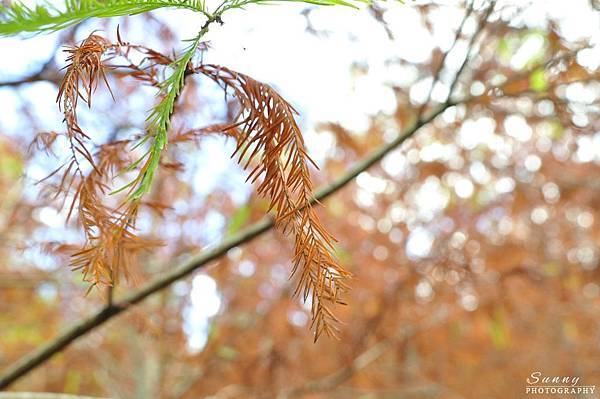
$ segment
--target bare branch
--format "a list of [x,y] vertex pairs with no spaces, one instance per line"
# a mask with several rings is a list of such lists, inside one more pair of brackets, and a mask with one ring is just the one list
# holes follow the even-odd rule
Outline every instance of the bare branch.
[[29,75],[16,80],[10,81],[0,82],[0,87],[18,87],[26,84],[45,81],[52,83],[58,86],[60,84],[62,76],[58,67],[55,62],[54,57],[60,46],[60,43],[73,40],[77,31],[77,27],[73,27],[61,33],[54,49],[51,53],[52,55],[37,71]]
[[450,48],[444,53],[440,62],[433,75],[433,79],[428,92],[426,99],[421,106],[418,112],[418,119],[422,116],[430,101],[432,96],[433,91],[437,83],[439,82],[442,70],[443,70],[446,64],[446,60],[448,56],[453,50],[456,46],[461,36],[466,22],[472,13],[473,9],[474,2],[475,1],[471,0],[468,6],[464,16],[460,23],[455,35],[453,42]]
[[50,82],[56,85],[60,83],[61,78],[57,70],[50,68],[42,68],[41,70],[33,74],[23,78],[16,80],[10,81],[0,82],[0,87],[17,87],[26,84],[43,81]]
[[454,78],[449,88],[448,95],[448,100],[450,100],[452,96],[454,90],[464,70],[468,64],[471,58],[471,53],[477,40],[484,30],[488,22],[488,20],[494,9],[496,5],[496,1],[492,0],[489,5],[486,9],[477,29],[470,39],[467,49],[467,52],[463,61],[456,73]]

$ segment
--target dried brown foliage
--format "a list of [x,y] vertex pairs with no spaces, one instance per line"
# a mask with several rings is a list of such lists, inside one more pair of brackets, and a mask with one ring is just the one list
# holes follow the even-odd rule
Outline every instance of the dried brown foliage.
[[42,151],[49,155],[51,154],[54,155],[51,147],[56,141],[60,134],[56,132],[41,132],[36,134],[34,138],[30,144],[28,150],[31,153],[33,150]]
[[[139,206],[139,202],[125,202],[116,206],[108,206],[107,199],[113,178],[131,164],[127,150],[128,140],[114,142],[100,147],[95,157],[85,144],[91,139],[80,127],[77,116],[77,106],[80,98],[91,108],[93,94],[102,78],[108,87],[106,76],[106,62],[110,57],[126,53],[122,51],[122,44],[114,45],[101,36],[92,34],[79,45],[66,50],[69,54],[66,72],[60,87],[57,101],[63,110],[72,156],[64,171],[57,193],[68,196],[73,188],[73,198],[70,206],[69,217],[77,209],[78,220],[82,224],[86,239],[84,247],[72,256],[71,265],[73,269],[82,271],[85,281],[92,283],[91,287],[98,285],[111,286],[117,283],[121,273],[128,277],[131,275],[131,266],[139,250],[153,247],[156,243],[142,239],[135,234],[135,221]],[[80,155],[91,165],[91,170],[86,176],[81,164]]]
[[139,207],[139,202],[127,202],[115,207],[107,206],[105,198],[109,192],[111,179],[119,172],[129,165],[130,160],[123,157],[123,142],[118,142],[102,146],[97,156],[98,160],[97,167],[87,176],[81,180],[76,190],[76,198],[78,198],[78,215],[86,235],[86,243],[84,248],[73,255],[71,263],[74,270],[82,270],[85,280],[95,285],[112,286],[118,282],[119,277],[122,273],[128,278],[132,276],[133,268],[137,254],[141,250],[155,247],[158,243],[141,238],[134,233],[137,214]]
[[334,239],[322,224],[312,204],[313,188],[308,167],[309,163],[315,164],[307,154],[301,132],[294,118],[295,109],[272,88],[246,75],[216,65],[202,65],[196,71],[210,77],[225,89],[231,88],[241,107],[237,122],[224,130],[240,129],[236,152],[244,168],[252,168],[248,180],[254,182],[262,178],[257,192],[271,199],[270,209],[276,210],[276,225],[285,232],[290,232],[295,236],[294,273],[298,272],[300,277],[296,292],[306,300],[310,297],[312,306],[312,324],[315,329],[315,340],[323,333],[335,337],[337,320],[332,309],[333,305],[342,303],[341,294],[348,289],[346,281],[351,275],[336,259],[334,253]]
[[[336,336],[339,321],[334,314],[333,306],[342,303],[341,295],[348,289],[347,280],[351,274],[335,259],[334,238],[322,224],[313,206],[313,188],[308,164],[315,164],[307,154],[302,135],[293,115],[298,112],[272,88],[245,75],[216,65],[202,65],[190,71],[206,75],[216,82],[226,91],[231,90],[241,106],[235,123],[213,125],[206,128],[171,134],[172,143],[195,141],[203,135],[221,133],[237,139],[236,154],[244,168],[251,168],[248,180],[255,182],[259,180],[258,193],[270,199],[270,210],[275,210],[276,225],[285,233],[291,233],[295,238],[292,274],[298,272],[299,278],[296,294],[311,302],[315,340],[323,333],[329,336]],[[80,270],[92,285],[114,286],[121,272],[127,276],[136,252],[156,244],[134,235],[135,221],[140,201],[126,201],[117,206],[107,206],[107,197],[114,178],[119,173],[136,165],[127,155],[127,146],[132,140],[121,141],[102,146],[95,157],[85,144],[91,139],[78,124],[77,107],[80,98],[89,106],[99,81],[103,80],[108,85],[105,71],[118,69],[137,80],[156,87],[161,86],[159,68],[168,68],[173,64],[170,58],[150,49],[125,42],[117,31],[118,43],[114,44],[100,36],[92,34],[80,45],[67,50],[69,64],[60,88],[58,99],[64,114],[72,156],[64,171],[58,192],[66,194],[75,188],[69,216],[77,205],[77,214],[86,234],[86,245],[73,256],[71,264],[75,270]],[[182,163],[162,160],[161,167],[166,170],[182,171]],[[127,187],[135,187],[148,165],[146,161],[140,166],[138,175]],[[140,62],[134,62],[130,56],[131,50],[140,52],[144,57]],[[93,169],[86,175],[83,171],[80,159],[85,159]],[[108,65],[108,61],[118,57],[127,61],[125,65]]]

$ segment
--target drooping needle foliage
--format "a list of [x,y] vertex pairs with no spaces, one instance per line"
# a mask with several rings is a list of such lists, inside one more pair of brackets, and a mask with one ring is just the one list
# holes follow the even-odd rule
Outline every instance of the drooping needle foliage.
[[[86,245],[72,257],[72,266],[84,273],[85,279],[95,285],[111,286],[117,283],[120,274],[131,275],[130,264],[135,253],[153,245],[134,234],[136,215],[145,195],[149,193],[168,141],[174,108],[188,75],[199,73],[207,76],[235,95],[240,106],[238,119],[219,129],[238,140],[238,153],[246,168],[251,168],[249,180],[260,180],[259,193],[269,198],[279,227],[295,237],[294,273],[299,272],[298,292],[306,300],[311,297],[313,321],[317,339],[320,334],[335,335],[337,320],[331,307],[342,302],[340,295],[347,289],[346,279],[351,276],[335,258],[332,237],[321,223],[311,204],[313,187],[310,178],[308,157],[300,130],[294,119],[295,110],[269,86],[240,73],[212,65],[193,65],[194,59],[211,24],[222,21],[221,17],[227,10],[242,8],[247,5],[273,3],[273,0],[226,0],[214,10],[208,10],[203,0],[68,0],[60,7],[44,1],[33,8],[16,1],[0,7],[0,36],[58,31],[91,18],[103,18],[138,14],[161,8],[182,8],[197,12],[205,16],[205,23],[179,56],[172,59],[148,48],[123,42],[121,38],[115,44],[93,33],[78,46],[67,49],[69,64],[59,91],[58,101],[67,127],[66,136],[70,144],[71,158],[63,167],[63,174],[57,192],[65,195],[74,194],[69,214],[77,214],[85,230]],[[89,107],[99,81],[107,82],[107,60],[117,57],[128,59],[129,51],[142,51],[151,67],[131,63],[127,68],[130,76],[157,87],[159,101],[149,112],[144,136],[121,141],[120,145],[108,144],[95,151],[88,148],[90,138],[79,125],[77,114],[78,99],[82,99]],[[127,192],[126,200],[117,207],[109,207],[104,200],[109,193]],[[136,175],[129,183],[117,190],[111,188],[114,178],[135,170]],[[290,0],[321,5],[355,5],[342,0]],[[144,155],[136,160],[129,159],[131,152],[124,149],[126,143],[131,148],[145,148]],[[167,77],[162,79],[148,70],[163,68]],[[91,165],[91,172],[85,172],[81,162]]]

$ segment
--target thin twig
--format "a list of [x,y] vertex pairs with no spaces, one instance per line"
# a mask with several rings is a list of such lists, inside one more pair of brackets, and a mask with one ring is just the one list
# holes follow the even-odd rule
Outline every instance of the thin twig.
[[457,30],[452,44],[450,48],[443,55],[438,66],[433,75],[433,79],[431,84],[429,88],[428,94],[425,100],[419,109],[418,114],[418,118],[421,118],[431,99],[433,91],[437,83],[440,81],[441,73],[444,68],[446,64],[446,60],[449,54],[453,51],[457,44],[461,36],[466,22],[472,13],[473,12],[474,0],[471,0],[469,5],[463,18]]
[[114,288],[113,286],[109,286],[108,288],[107,286],[107,299],[106,306],[109,307],[111,306],[113,302],[113,298]]
[[467,52],[463,61],[456,73],[449,88],[448,95],[448,100],[450,100],[453,94],[453,92],[460,79],[461,75],[468,64],[471,58],[471,53],[474,47],[475,43],[479,36],[483,33],[488,22],[488,20],[494,9],[496,5],[496,1],[492,0],[486,10],[476,31],[472,36],[470,40],[467,48]]
[[44,81],[53,83],[53,84],[57,85],[61,82],[61,78],[58,71],[49,71],[49,69],[44,67],[39,71],[33,74],[23,78],[16,80],[10,81],[0,82],[0,87],[16,87],[27,84],[32,83]]
[[[37,71],[29,75],[16,80],[0,82],[0,87],[17,87],[26,84],[44,81],[59,85],[61,81],[61,74],[54,61],[54,56],[52,56],[46,61],[43,64]],[[50,53],[54,55],[59,48],[60,47],[59,43],[65,42],[65,40],[69,41],[73,40],[77,30],[77,25],[61,33],[57,41],[55,49]]]

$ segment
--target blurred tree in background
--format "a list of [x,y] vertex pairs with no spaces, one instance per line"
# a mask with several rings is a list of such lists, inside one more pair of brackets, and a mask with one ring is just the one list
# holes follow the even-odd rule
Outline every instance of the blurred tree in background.
[[[66,63],[60,45],[78,45],[94,31],[115,43],[121,38],[171,56],[204,22],[182,10],[160,10],[135,16],[88,20],[53,34],[30,39],[0,38],[5,57],[0,67],[0,380],[28,353],[54,353],[54,357],[37,359],[9,389],[24,391],[60,392],[120,398],[503,398],[524,396],[526,379],[535,370],[547,375],[578,375],[587,386],[600,383],[599,202],[600,128],[599,121],[600,14],[594,1],[474,1],[439,1],[367,4],[360,10],[299,4],[232,12],[206,34],[209,48],[194,59],[196,65],[213,63],[227,66],[272,85],[298,109],[308,152],[321,169],[310,171],[319,195],[330,194],[316,211],[337,240],[335,247],[340,264],[353,274],[345,305],[335,312],[342,321],[338,341],[323,337],[315,344],[310,333],[311,305],[292,295],[297,281],[289,279],[295,244],[263,219],[269,203],[244,182],[248,174],[230,158],[237,145],[235,137],[194,135],[192,130],[234,119],[239,106],[208,79],[189,77],[177,101],[169,134],[194,139],[171,142],[163,156],[165,166],[158,171],[138,215],[137,234],[163,244],[140,254],[135,280],[114,288],[110,305],[98,289],[85,296],[88,286],[69,266],[70,256],[85,241],[78,220],[69,220],[59,198],[48,197],[48,181],[37,183],[68,158],[65,128],[55,102]],[[147,113],[156,103],[155,90],[115,70],[106,71],[112,94],[100,84],[91,111],[80,105],[79,120],[96,147],[143,133]],[[85,329],[55,351],[43,347],[83,320]]]

